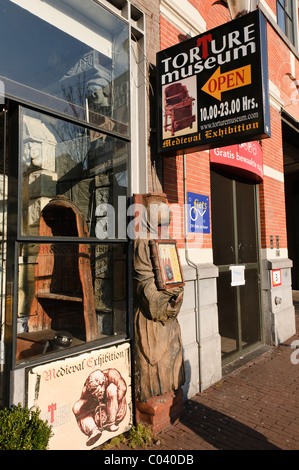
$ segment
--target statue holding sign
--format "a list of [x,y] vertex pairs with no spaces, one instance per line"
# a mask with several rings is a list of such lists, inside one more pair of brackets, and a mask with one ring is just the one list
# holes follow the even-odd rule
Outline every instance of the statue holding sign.
[[[139,237],[135,240],[133,260],[134,265],[135,299],[135,382],[136,399],[139,403],[146,402],[152,398],[166,394],[173,394],[174,391],[178,391],[185,382],[185,377],[182,352],[182,344],[180,327],[177,319],[183,300],[183,281],[176,249],[175,243],[168,239],[160,239],[163,231],[169,228],[169,208],[167,204],[165,195],[145,195],[145,209],[141,219],[142,229]],[[155,257],[151,245],[159,246],[159,242],[166,253],[164,257],[157,252]],[[160,270],[160,281],[164,279],[164,286],[158,282],[157,270]],[[173,275],[169,275],[170,269],[173,269]]]

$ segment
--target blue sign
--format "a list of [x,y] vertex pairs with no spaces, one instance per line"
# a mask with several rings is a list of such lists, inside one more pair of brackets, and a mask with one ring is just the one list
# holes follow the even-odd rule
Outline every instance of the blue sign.
[[209,200],[209,196],[202,195],[197,193],[187,192],[188,212],[188,232],[203,233],[210,233],[210,215]]

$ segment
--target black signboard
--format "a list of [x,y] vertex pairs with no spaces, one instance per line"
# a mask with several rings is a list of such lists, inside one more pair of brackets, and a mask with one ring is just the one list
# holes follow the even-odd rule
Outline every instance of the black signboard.
[[270,137],[270,123],[268,93],[266,28],[266,18],[257,10],[162,51],[157,54],[158,100],[158,149],[160,153],[172,155],[230,145]]

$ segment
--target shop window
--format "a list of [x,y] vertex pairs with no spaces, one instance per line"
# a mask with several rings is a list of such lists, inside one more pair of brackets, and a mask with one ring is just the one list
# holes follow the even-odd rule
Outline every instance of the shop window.
[[276,4],[277,10],[277,21],[278,25],[284,33],[289,39],[295,45],[294,29],[295,31],[294,24],[294,11],[293,0],[277,0]]
[[[0,44],[1,66],[0,78],[4,84],[6,96],[34,104],[92,124],[101,128],[129,136],[129,27],[126,22],[91,0],[84,1],[84,15],[64,2],[41,2],[38,12],[44,19],[37,14],[30,2],[0,0]],[[30,7],[35,14],[31,14]]]
[[17,359],[19,361],[94,341],[105,341],[126,334],[127,298],[126,277],[127,247],[125,240],[121,241],[126,223],[118,214],[126,215],[128,144],[120,139],[26,108],[21,108],[20,182],[21,194],[20,227],[21,237],[28,240],[18,244],[18,256]]
[[[137,142],[136,130],[131,137],[129,49],[130,31],[135,41],[142,40],[143,31],[139,31],[143,16],[135,7],[123,8],[128,13],[123,18],[93,0],[37,0],[31,2],[0,0],[0,44],[1,62],[0,79],[5,91],[5,112],[0,115],[1,146],[3,167],[0,171],[3,196],[2,227],[2,269],[5,275],[2,285],[6,290],[1,298],[6,307],[5,316],[2,320],[7,338],[16,353],[9,356],[12,367],[29,362],[59,357],[124,340],[128,337],[127,240],[127,204],[130,184],[128,172],[132,137]],[[5,159],[7,152],[9,165]]]

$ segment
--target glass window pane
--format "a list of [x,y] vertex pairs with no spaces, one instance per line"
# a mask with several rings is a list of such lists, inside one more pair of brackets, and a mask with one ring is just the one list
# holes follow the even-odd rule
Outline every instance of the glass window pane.
[[260,321],[259,285],[257,269],[246,269],[245,274],[246,282],[246,286],[240,286],[241,321],[242,341],[242,346],[244,347],[261,340]]
[[292,22],[286,15],[286,34],[292,43],[294,43],[293,25],[293,23]]
[[222,359],[230,355],[238,349],[238,317],[237,308],[236,289],[231,286],[231,271],[219,272],[219,278],[217,284],[217,294],[219,314],[219,331],[221,338],[221,349]]
[[285,33],[285,15],[284,10],[279,6],[281,5],[277,4],[277,23],[283,32]]
[[282,30],[293,44],[295,39],[294,36],[293,9],[293,4],[292,0],[285,0],[282,4],[282,0],[278,0],[277,3],[277,23]]
[[[26,100],[76,118],[88,121],[107,129],[128,135],[129,131],[129,99],[128,72],[129,62],[128,39],[128,25],[123,21],[99,5],[88,0],[89,9],[99,12],[93,22],[89,18],[87,31],[81,40],[59,29],[11,2],[0,0],[0,36],[1,78],[4,82],[6,95]],[[94,34],[87,34],[90,30]]]
[[[21,174],[22,196],[21,229],[22,235],[61,236],[90,236],[100,238],[126,238],[126,209],[128,178],[127,170],[128,154],[128,144],[118,139],[24,108],[22,112],[21,141]],[[77,211],[84,223],[80,229],[73,224],[64,222],[69,219],[66,207],[69,207],[69,214]]]
[[66,349],[94,340],[99,340],[126,333],[126,247],[122,244],[70,244],[54,242],[50,244],[25,243],[19,245],[18,288],[17,356],[17,360],[21,361],[34,356],[46,354],[57,351],[62,348]]
[[286,8],[285,7],[285,0],[278,0],[278,2],[282,9]]
[[290,17],[292,18],[293,16],[292,0],[285,0],[285,10]]

